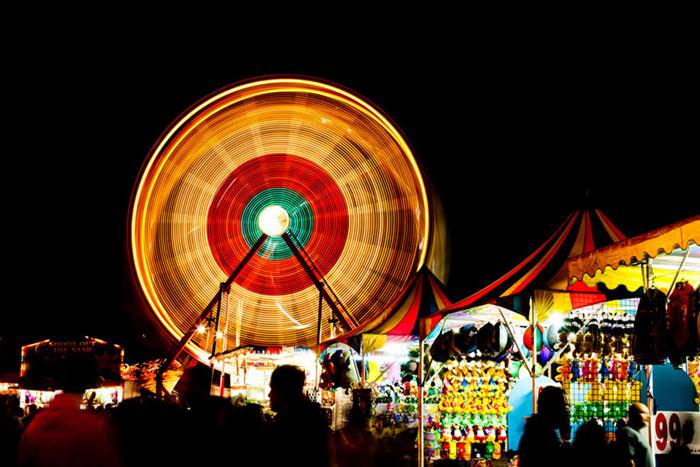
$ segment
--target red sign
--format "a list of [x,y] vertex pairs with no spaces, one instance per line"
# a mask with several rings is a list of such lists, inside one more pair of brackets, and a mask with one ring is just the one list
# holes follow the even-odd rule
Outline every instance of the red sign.
[[659,411],[654,417],[652,425],[653,445],[654,454],[668,454],[675,446],[687,445],[691,453],[696,455],[700,454],[700,412],[679,412]]

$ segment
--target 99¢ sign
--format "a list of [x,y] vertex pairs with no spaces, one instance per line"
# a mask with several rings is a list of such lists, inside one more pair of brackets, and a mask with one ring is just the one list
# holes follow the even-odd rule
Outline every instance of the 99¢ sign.
[[653,445],[653,449],[656,454],[668,454],[673,447],[687,445],[691,453],[696,455],[700,454],[700,412],[675,412],[661,411],[656,413],[652,425]]

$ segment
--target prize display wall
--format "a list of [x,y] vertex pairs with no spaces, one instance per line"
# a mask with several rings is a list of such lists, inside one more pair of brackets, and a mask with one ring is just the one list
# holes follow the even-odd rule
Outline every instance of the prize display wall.
[[593,418],[603,425],[608,441],[613,441],[618,422],[626,417],[630,404],[641,401],[642,386],[645,379],[644,370],[633,358],[632,347],[635,317],[639,299],[627,299],[607,302],[571,311],[562,328],[562,342],[569,342],[568,350],[553,362],[554,378],[568,395],[570,405],[571,439],[575,438],[578,427]]
[[475,461],[480,459],[488,462],[505,460],[505,453],[509,449],[508,440],[507,413],[511,410],[508,400],[511,388],[517,376],[517,366],[513,366],[513,340],[504,325],[498,321],[465,325],[457,329],[441,333],[434,341],[430,353],[434,361],[425,392],[426,417],[424,427],[425,455],[434,461],[445,460]]

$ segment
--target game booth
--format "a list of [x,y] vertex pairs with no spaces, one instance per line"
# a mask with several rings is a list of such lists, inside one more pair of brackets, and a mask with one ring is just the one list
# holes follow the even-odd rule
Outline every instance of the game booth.
[[[324,393],[334,392],[336,400],[342,400],[346,407],[343,411],[339,404],[337,413],[348,413],[347,393],[351,395],[350,406],[363,411],[375,436],[390,436],[392,432],[418,427],[419,409],[420,323],[420,317],[427,316],[450,304],[443,285],[430,269],[424,266],[409,282],[397,299],[389,304],[382,312],[352,332],[327,342],[321,358],[322,366],[321,383]],[[344,420],[341,415],[340,422],[335,427],[342,428]]]
[[66,374],[70,373],[84,382],[88,389],[84,390],[82,407],[105,407],[117,404],[123,400],[124,386],[121,376],[121,370],[124,354],[123,347],[97,338],[85,337],[67,340],[45,340],[22,346],[21,353],[19,395],[22,409],[32,404],[39,408],[46,406],[52,401],[56,394],[63,391]]
[[[426,362],[425,411],[423,415],[423,463],[436,465],[455,460],[481,462],[485,465],[503,465],[516,455],[525,420],[535,411],[538,390],[547,385],[563,386],[573,381],[576,412],[571,412],[574,425],[595,414],[612,416],[625,409],[624,404],[639,397],[632,395],[641,383],[634,384],[629,373],[623,379],[620,367],[625,365],[624,338],[632,318],[629,311],[637,306],[631,302],[613,301],[614,297],[586,284],[569,284],[566,261],[603,245],[612,244],[626,238],[600,210],[573,211],[547,240],[531,254],[499,279],[423,320],[427,330],[425,353],[444,361],[442,367],[434,368],[435,362]],[[617,389],[610,397],[610,404],[601,406],[604,391],[591,381],[594,364],[600,370],[600,352],[605,341],[595,324],[605,319],[604,332],[620,334],[619,343],[609,336],[604,350],[617,349],[621,355],[612,362],[608,353],[605,367],[614,366]],[[567,381],[569,366],[581,379]]]
[[222,352],[212,357],[212,365],[215,372],[212,389],[212,394],[257,404],[269,408],[270,377],[277,366],[288,364],[294,365],[304,369],[306,376],[306,392],[314,399],[318,384],[318,367],[314,350],[304,347],[249,346]]
[[512,409],[509,399],[513,387],[519,376],[522,363],[526,358],[523,353],[523,339],[527,340],[526,334],[529,323],[523,316],[494,305],[483,305],[464,312],[455,312],[445,316],[422,343],[425,349],[425,379],[422,408],[424,453],[429,462],[444,460],[460,460],[469,461],[478,459],[498,461],[506,458],[505,453],[509,448],[508,415]]
[[694,455],[700,454],[700,415],[697,410],[700,399],[700,385],[698,337],[700,333],[700,255],[700,215],[570,259],[567,265],[572,283],[583,283],[604,290],[635,295],[636,310],[628,347],[631,358],[630,367],[637,366],[642,374],[641,401],[649,406],[652,416],[648,437],[659,465],[667,463],[666,455],[675,447],[686,447]]

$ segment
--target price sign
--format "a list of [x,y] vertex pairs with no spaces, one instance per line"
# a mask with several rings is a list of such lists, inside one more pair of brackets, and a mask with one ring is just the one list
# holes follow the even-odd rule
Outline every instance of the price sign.
[[682,445],[687,445],[693,455],[700,455],[700,412],[679,412],[659,411],[654,417],[651,428],[653,437],[653,449],[655,454],[666,454],[670,452],[672,448]]

